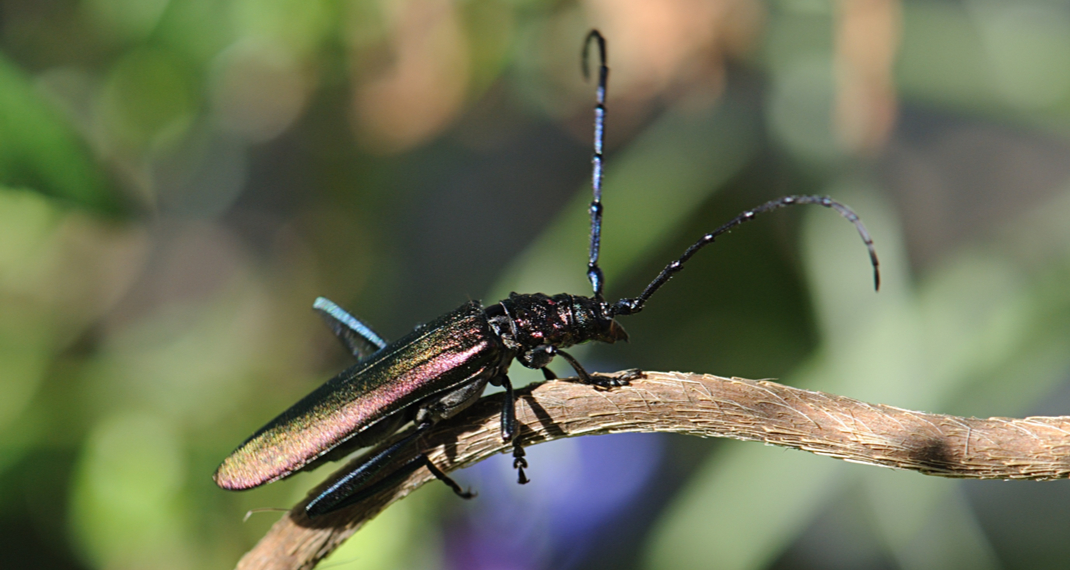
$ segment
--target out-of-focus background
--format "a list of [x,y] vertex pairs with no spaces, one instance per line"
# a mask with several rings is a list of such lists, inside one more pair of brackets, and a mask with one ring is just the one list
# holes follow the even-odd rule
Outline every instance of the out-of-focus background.
[[[315,296],[327,295],[392,339],[473,297],[494,301],[511,291],[584,294],[593,86],[580,77],[580,41],[596,25],[609,40],[610,74],[603,262],[610,297],[633,295],[692,240],[749,206],[788,193],[828,193],[859,211],[879,247],[885,284],[875,295],[865,251],[850,225],[823,208],[799,208],[766,216],[707,248],[639,314],[624,321],[633,342],[576,351],[593,370],[644,367],[765,378],[906,408],[976,416],[1070,414],[1070,5],[1053,1],[794,0],[380,1],[272,0],[0,0],[0,567],[7,569],[190,569],[230,567],[279,515],[247,509],[291,506],[331,468],[239,494],[221,491],[210,478],[219,461],[255,429],[350,362],[310,307]],[[943,569],[1063,568],[1070,554],[1070,483],[962,482],[865,467],[754,444],[646,434],[583,438],[530,448],[532,484],[520,488],[504,455],[456,475],[481,495],[465,503],[433,484],[385,512],[330,559],[331,568]],[[541,376],[513,367],[518,384]]]

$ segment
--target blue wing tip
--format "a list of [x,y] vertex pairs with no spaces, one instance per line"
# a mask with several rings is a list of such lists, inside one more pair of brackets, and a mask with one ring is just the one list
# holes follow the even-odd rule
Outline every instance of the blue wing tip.
[[324,311],[330,313],[334,313],[342,309],[337,304],[325,297],[320,296],[315,299],[312,308],[316,310]]

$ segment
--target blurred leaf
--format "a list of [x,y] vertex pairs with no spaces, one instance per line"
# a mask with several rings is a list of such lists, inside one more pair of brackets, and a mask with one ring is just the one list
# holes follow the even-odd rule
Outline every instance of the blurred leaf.
[[10,288],[13,281],[22,281],[27,273],[32,271],[32,265],[38,262],[47,241],[53,235],[60,218],[55,202],[30,190],[5,188],[0,185],[0,284]]
[[868,469],[862,476],[870,503],[873,520],[882,533],[887,546],[904,570],[963,568],[978,570],[997,570],[1002,565],[975,519],[958,482],[929,477],[919,477],[916,473],[895,471],[884,469]]
[[507,57],[514,31],[514,17],[505,3],[495,2],[472,2],[461,5],[462,13],[468,37],[471,44],[469,50],[472,58],[470,97],[476,99],[496,82],[500,76],[502,69],[509,61]]
[[151,145],[178,140],[188,129],[195,115],[197,103],[191,71],[170,53],[160,50],[142,48],[130,51],[112,65],[100,99],[102,118],[113,143],[121,150],[133,149],[136,153]]
[[904,33],[898,61],[896,78],[898,88],[906,97],[945,104],[960,109],[990,108],[996,103],[985,77],[986,60],[977,32],[961,4],[925,2],[911,2],[904,6],[903,19]]
[[844,466],[826,458],[804,453],[789,452],[748,442],[733,442],[712,458],[674,499],[653,530],[648,543],[644,567],[652,570],[669,569],[677,570],[713,568],[728,570],[763,568],[810,522],[814,512],[823,504],[830,487],[838,483]]
[[818,162],[829,162],[842,157],[841,146],[833,129],[833,115],[835,94],[835,65],[829,53],[806,57],[796,57],[794,64],[772,74],[773,89],[769,99],[769,120],[771,133],[798,158]]
[[1045,129],[1065,127],[1070,106],[1070,20],[1063,7],[1042,2],[1001,3],[985,2],[950,3],[936,2],[909,2],[904,4],[902,48],[897,59],[896,86],[906,100],[940,105],[957,113],[970,112],[995,115],[1014,121],[1028,122]]
[[211,0],[170,0],[166,9],[153,33],[153,38],[187,60],[202,65],[210,61],[234,39],[229,13],[230,3]]
[[1049,107],[1060,103],[1065,104],[1070,93],[1070,20],[1064,6],[1044,2],[1030,1],[1003,4],[991,2],[971,2],[967,4],[979,32],[989,60],[989,74],[992,87],[1008,105],[1025,110]]
[[24,75],[0,54],[0,184],[15,187],[21,186],[66,200],[81,207],[108,214],[125,214],[129,212],[128,205],[117,193],[88,147],[61,114],[47,102]]
[[281,41],[289,48],[302,56],[310,55],[328,39],[339,21],[337,11],[339,7],[338,3],[321,0],[236,0],[231,3],[232,10],[231,19],[240,35],[253,38],[270,39]]
[[[33,277],[40,270],[37,266],[47,255],[47,243],[54,231],[59,217],[52,201],[36,193],[23,190],[11,190],[0,187],[0,307],[0,374],[0,433],[4,433],[21,414],[37,392],[54,356],[54,341],[50,322],[42,316],[43,308],[37,299],[27,298],[28,291],[39,289]],[[14,448],[0,452],[0,471],[19,455]],[[29,433],[19,433],[17,437],[4,437],[4,444],[16,448],[21,447]]]
[[98,23],[110,40],[140,41],[149,35],[158,23],[170,0],[88,0],[85,5],[93,19]]

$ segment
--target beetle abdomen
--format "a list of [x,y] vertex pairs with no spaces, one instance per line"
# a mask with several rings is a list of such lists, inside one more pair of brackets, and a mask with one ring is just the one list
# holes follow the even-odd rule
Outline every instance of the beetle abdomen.
[[416,330],[334,377],[264,426],[223,461],[214,477],[219,486],[228,489],[248,489],[292,474],[386,418],[396,414],[415,413],[414,404],[467,383],[488,380],[498,374],[503,362],[503,348],[498,338],[490,329],[480,303],[472,301]]

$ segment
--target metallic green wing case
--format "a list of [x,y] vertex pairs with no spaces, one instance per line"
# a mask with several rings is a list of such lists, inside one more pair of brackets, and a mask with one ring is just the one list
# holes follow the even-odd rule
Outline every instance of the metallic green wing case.
[[491,332],[480,302],[472,301],[403,337],[334,377],[267,424],[236,449],[219,467],[214,477],[219,486],[228,489],[248,489],[282,478],[299,470],[392,415],[404,412],[417,402],[460,386],[481,375],[490,375],[500,363],[501,354],[497,339]]

